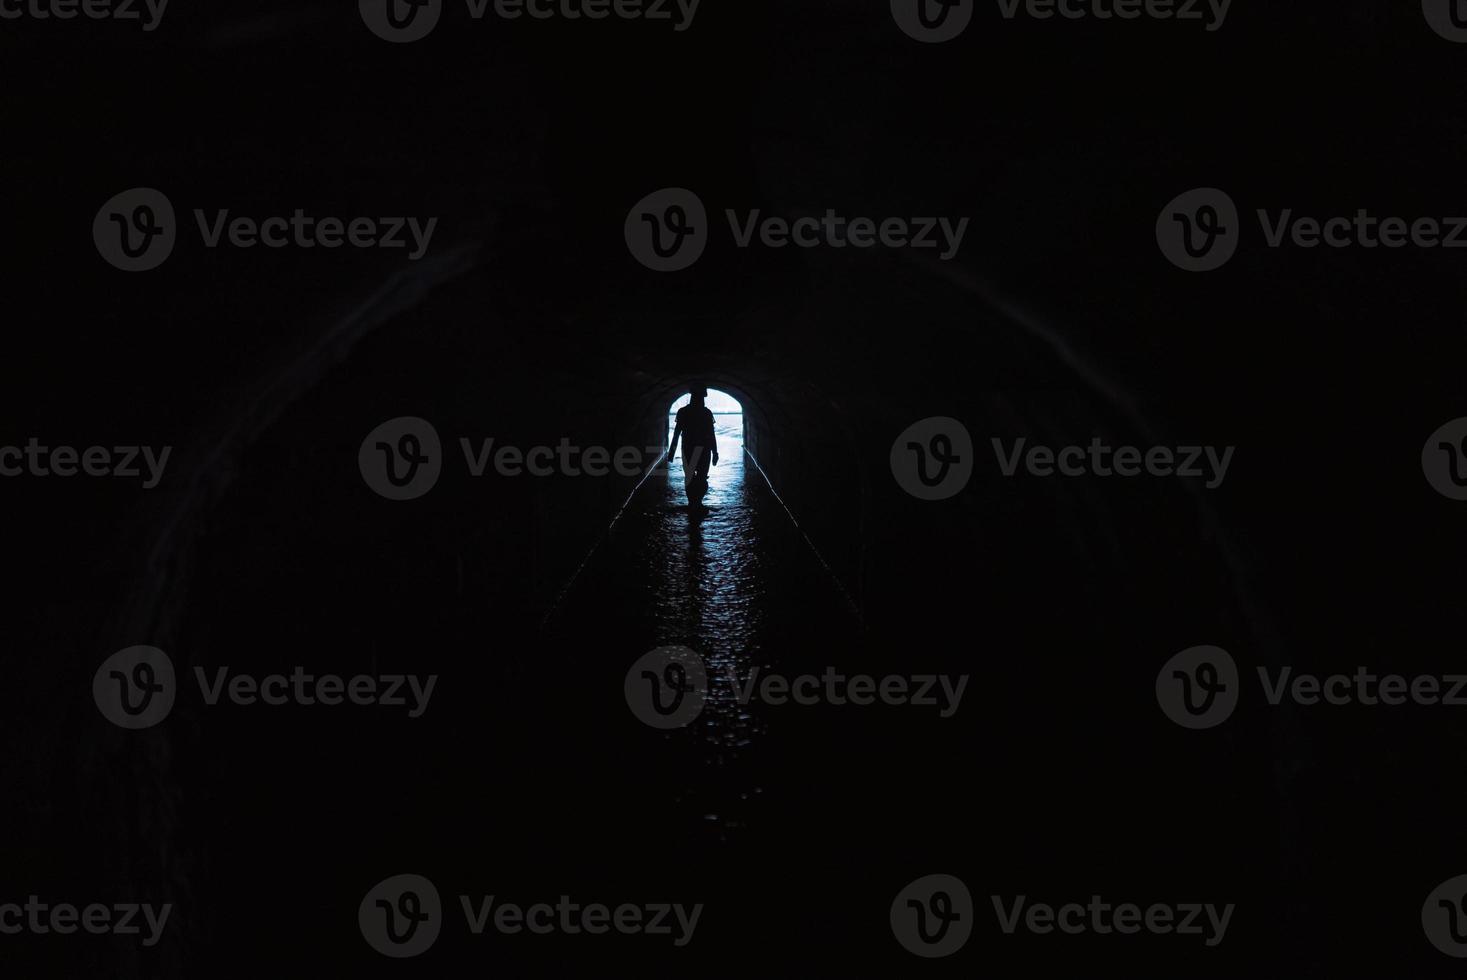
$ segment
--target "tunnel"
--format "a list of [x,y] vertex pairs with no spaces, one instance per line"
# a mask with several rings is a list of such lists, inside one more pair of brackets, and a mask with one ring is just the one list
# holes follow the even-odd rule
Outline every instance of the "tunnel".
[[[1016,874],[1038,852],[1105,862],[1071,835],[1074,801],[1107,795],[1188,753],[1168,742],[1135,742],[1155,722],[1147,706],[1156,660],[1187,635],[1252,635],[1246,592],[1204,499],[1183,485],[1152,490],[1001,480],[988,465],[955,500],[923,503],[898,487],[888,461],[893,440],[918,419],[949,415],[978,433],[1083,443],[1099,431],[1120,442],[1155,438],[1119,388],[1007,308],[980,282],[904,261],[875,275],[868,257],[825,256],[763,268],[761,295],[689,324],[678,290],[600,296],[594,345],[574,345],[562,324],[588,315],[554,301],[528,308],[508,284],[524,271],[485,260],[478,246],[444,262],[437,282],[383,281],[346,306],[357,319],[329,320],[319,343],[267,369],[215,429],[182,451],[192,479],[133,533],[143,566],[108,628],[112,644],[140,634],[170,651],[179,672],[270,671],[307,661],[320,673],[439,676],[432,709],[411,721],[341,713],[324,739],[308,712],[278,709],[264,738],[250,711],[181,702],[156,755],[135,756],[89,793],[142,793],[135,824],[111,832],[138,841],[158,818],[172,826],[159,881],[206,897],[211,917],[182,924],[167,955],[186,961],[210,942],[244,942],[236,928],[276,885],[254,869],[298,867],[320,903],[351,903],[365,849],[393,868],[493,868],[497,886],[538,896],[547,877],[579,892],[688,893],[743,911],[728,928],[813,929],[835,942],[841,923],[809,924],[795,908],[804,890],[874,894],[906,868],[934,866],[933,840],[966,836],[983,798],[1041,796],[1051,824],[1017,811],[985,812],[985,838],[1011,841],[995,872]],[[734,397],[741,406],[743,446],[714,469],[707,515],[691,516],[680,480],[654,462],[666,444],[669,407],[696,382]],[[770,674],[819,677],[837,675],[968,676],[963,712],[944,719],[937,707],[776,706],[738,695]],[[710,674],[707,708],[688,729],[654,733],[632,719],[617,692],[636,658],[671,645],[698,651]],[[443,472],[429,493],[409,501],[387,501],[365,484],[356,459],[367,433],[400,416],[429,420],[443,446]],[[603,478],[472,473],[467,461],[491,438],[495,447],[638,447],[640,469]],[[1272,735],[1210,762],[1242,780],[1244,809],[1275,790],[1248,773]],[[1158,828],[1138,830],[1131,811],[1088,811],[1095,832],[1150,848]],[[305,921],[238,955],[247,970],[307,938]],[[904,323],[903,343],[847,337],[844,324],[886,316]],[[1118,723],[1115,708],[1064,691],[1130,691]],[[1213,854],[1220,877],[1247,873],[1233,847]],[[1071,723],[1041,731],[1026,720],[1058,709]],[[1147,652],[1121,662],[1091,651],[1131,645]],[[1083,681],[1059,690],[1045,680],[1059,668]],[[794,888],[771,896],[768,883],[794,875]]]
[[[1278,338],[1361,275],[1344,265],[1297,279],[1246,268],[1281,299],[1177,276],[1155,253],[1156,187],[1212,174],[1233,147],[1177,93],[1119,120],[1090,74],[1116,59],[1066,34],[1038,72],[1029,46],[983,38],[972,57],[917,44],[859,5],[758,3],[720,11],[677,44],[609,22],[556,31],[444,29],[425,45],[386,45],[360,28],[341,42],[328,4],[250,15],[196,11],[155,61],[135,41],[94,53],[123,81],[68,99],[81,174],[35,175],[34,198],[67,203],[55,227],[86,230],[99,203],[124,186],[165,186],[180,209],[443,216],[422,260],[381,252],[180,249],[156,274],[110,275],[86,240],[54,261],[99,277],[55,286],[85,357],[60,333],[39,363],[65,384],[15,378],[33,396],[17,418],[57,418],[103,442],[145,438],[174,447],[168,477],[154,492],[94,483],[44,487],[66,514],[66,547],[20,506],[16,539],[34,543],[35,627],[17,636],[15,784],[45,801],[17,815],[47,874],[133,901],[167,896],[180,911],[158,946],[67,946],[67,976],[238,976],[326,969],[383,977],[396,967],[363,944],[355,917],[362,895],[390,874],[432,877],[455,915],[457,895],[707,903],[699,947],[716,951],[708,976],[823,970],[898,976],[917,964],[891,938],[892,896],[924,874],[965,878],[985,918],[990,894],[1088,895],[1110,881],[1130,897],[1214,894],[1247,898],[1260,939],[1222,959],[1338,926],[1308,886],[1349,842],[1325,830],[1357,795],[1350,764],[1303,737],[1297,711],[1247,701],[1216,738],[1182,738],[1157,708],[1157,670],[1178,651],[1205,643],[1275,666],[1315,635],[1305,613],[1341,609],[1330,627],[1345,635],[1371,596],[1342,587],[1304,609],[1312,561],[1347,569],[1372,500],[1347,511],[1352,475],[1291,468],[1315,445],[1277,420],[1302,404],[1341,468],[1366,466],[1314,388],[1358,401],[1361,373],[1334,369],[1343,342],[1311,332],[1306,357]],[[972,215],[970,238],[952,260],[914,249],[742,247],[723,225],[725,211],[799,221],[835,207],[857,216]],[[1196,481],[1005,472],[1010,447],[1243,445],[1263,446],[1220,493]],[[671,942],[479,943],[459,930],[421,962],[528,976],[597,971],[696,972]],[[427,708],[208,703],[216,679],[300,669],[316,675],[437,678]],[[88,698],[98,663],[138,643],[168,652],[183,692],[165,724],[137,733],[108,724]],[[677,461],[663,461],[670,407],[699,383],[739,403],[741,438],[711,471],[705,513],[691,510]],[[719,231],[690,268],[661,273],[638,262],[623,237],[629,210],[651,192],[694,187]],[[624,696],[642,658],[665,649],[693,651],[708,676],[702,713],[681,728],[645,724]],[[948,498],[923,500],[894,470],[916,427],[936,418],[961,422],[972,476]],[[363,475],[377,445],[427,447],[435,439],[433,483],[405,500]],[[1288,134],[1299,120],[1219,83],[1227,119]],[[848,695],[852,678],[897,679],[907,699],[862,704]],[[578,471],[531,472],[530,452],[574,448]],[[635,467],[590,475],[590,449],[635,452]],[[1076,943],[1042,964],[1074,973],[1095,948]],[[1272,330],[1256,350],[1235,342],[1242,324]],[[1160,66],[1193,78],[1193,64],[1167,47]],[[1176,962],[1163,942],[1131,962]],[[1035,961],[1000,945],[1009,974]],[[817,693],[802,705],[770,679]],[[144,140],[125,109],[148,106]]]

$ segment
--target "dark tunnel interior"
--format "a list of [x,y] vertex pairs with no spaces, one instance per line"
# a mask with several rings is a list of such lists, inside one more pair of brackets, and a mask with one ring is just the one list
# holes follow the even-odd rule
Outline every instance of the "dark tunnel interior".
[[[1184,733],[1157,710],[1157,670],[1182,649],[1215,644],[1254,668],[1450,670],[1461,654],[1441,629],[1459,618],[1462,517],[1420,487],[1420,439],[1460,409],[1462,277],[1448,255],[1308,255],[1283,270],[1259,247],[1214,277],[1180,275],[1156,254],[1154,215],[1179,188],[1225,182],[1240,199],[1356,207],[1365,187],[1395,209],[1455,198],[1460,168],[1434,162],[1455,107],[1409,116],[1372,87],[1406,70],[1417,93],[1445,91],[1461,64],[1379,38],[1397,16],[1363,2],[1239,15],[1229,47],[1147,24],[1115,43],[1114,26],[974,31],[966,52],[906,43],[882,5],[719,3],[678,43],[624,23],[460,25],[421,45],[385,45],[362,30],[353,5],[271,2],[250,11],[183,9],[157,38],[81,32],[91,74],[58,73],[40,35],[6,34],[0,50],[37,80],[13,115],[16,218],[45,210],[10,274],[17,292],[11,425],[62,442],[174,446],[167,478],[153,491],[98,480],[1,485],[19,579],[1,712],[17,723],[3,771],[12,793],[15,889],[175,901],[178,915],[156,948],[112,940],[46,949],[52,976],[258,976],[268,973],[589,975],[593,971],[896,976],[910,971],[1054,975],[1105,965],[1147,976],[1232,976],[1271,965],[1302,977],[1390,967],[1437,975],[1390,950],[1420,946],[1417,896],[1467,859],[1445,814],[1459,807],[1464,728],[1453,716],[1328,714],[1246,697],[1224,729]],[[156,273],[114,276],[84,234],[98,205],[121,187],[164,187],[187,224],[193,210],[443,216],[426,255],[183,247]],[[477,937],[457,927],[416,964],[383,959],[361,941],[357,903],[382,878],[411,871],[434,879],[454,917],[459,896],[705,903],[697,944],[710,959],[647,936]],[[716,226],[727,209],[778,215],[973,215],[969,237],[953,262],[914,250],[739,248],[723,227],[689,270],[653,273],[628,254],[622,223],[639,198],[666,187],[696,187]],[[1176,936],[1126,947],[1098,937],[1008,937],[992,924],[990,894],[1239,903],[1233,941],[1214,948]],[[1016,439],[1043,446],[1238,446],[1229,482],[1004,476],[998,461]],[[207,704],[193,680],[293,670],[437,679],[428,710]],[[982,958],[918,961],[892,940],[892,898],[913,878],[953,873],[973,886]],[[696,384],[728,393],[743,406],[743,450],[720,457],[701,513],[661,454],[670,405]],[[88,692],[103,656],[137,643],[166,649],[184,690],[165,724],[131,733],[100,718]],[[704,714],[684,729],[654,730],[629,714],[622,688],[637,658],[673,645],[699,651],[710,674]],[[972,480],[951,500],[919,500],[892,476],[905,431],[930,418],[958,419],[971,437]],[[371,432],[402,417],[430,422],[443,467],[430,493],[398,502],[373,491],[359,465]],[[776,704],[737,696],[761,676],[929,677],[934,705]],[[603,477],[473,471],[498,448],[637,449],[637,470]],[[1340,54],[1298,54],[1301,36],[1380,57],[1367,71]],[[944,714],[940,680],[960,677],[963,709]]]

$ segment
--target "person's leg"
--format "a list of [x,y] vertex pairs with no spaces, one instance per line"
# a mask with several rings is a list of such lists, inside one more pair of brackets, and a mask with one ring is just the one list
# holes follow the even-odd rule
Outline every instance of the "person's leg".
[[698,491],[698,483],[699,479],[698,470],[699,461],[706,455],[700,447],[685,441],[683,445],[683,454],[682,459],[684,471],[685,493],[689,503],[693,503],[700,495]]

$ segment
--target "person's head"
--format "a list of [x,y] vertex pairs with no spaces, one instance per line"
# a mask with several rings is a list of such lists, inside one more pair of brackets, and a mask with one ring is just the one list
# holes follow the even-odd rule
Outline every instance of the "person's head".
[[691,385],[690,394],[691,405],[701,406],[706,396],[706,388],[700,384]]

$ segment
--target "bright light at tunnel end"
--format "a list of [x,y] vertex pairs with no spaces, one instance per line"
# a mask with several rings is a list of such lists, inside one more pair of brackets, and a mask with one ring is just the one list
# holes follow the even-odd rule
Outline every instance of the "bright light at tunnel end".
[[[742,414],[742,405],[738,400],[725,392],[709,387],[703,404],[714,414]],[[669,414],[675,414],[679,409],[691,403],[691,393],[683,393],[669,408]]]

